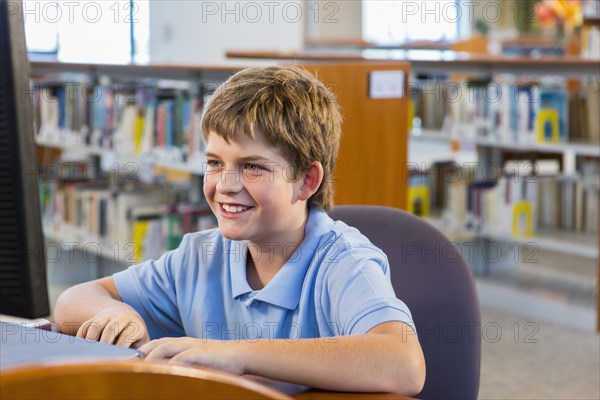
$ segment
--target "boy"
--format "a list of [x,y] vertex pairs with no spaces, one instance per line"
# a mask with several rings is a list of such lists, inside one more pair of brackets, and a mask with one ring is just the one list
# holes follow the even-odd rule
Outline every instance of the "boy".
[[268,67],[243,70],[224,83],[206,105],[202,126],[207,146],[207,167],[203,192],[218,221],[218,229],[186,235],[178,249],[109,277],[70,288],[59,298],[54,317],[63,330],[90,339],[139,348],[149,359],[207,366],[239,374],[251,374],[335,391],[394,392],[411,396],[421,391],[425,374],[424,360],[409,310],[393,293],[386,256],[356,230],[327,217],[333,201],[332,176],[341,133],[341,115],[334,95],[306,71],[295,67]]

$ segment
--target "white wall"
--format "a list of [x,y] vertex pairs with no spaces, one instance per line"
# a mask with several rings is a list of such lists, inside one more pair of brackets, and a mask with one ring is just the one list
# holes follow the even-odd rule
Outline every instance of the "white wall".
[[225,50],[258,50],[262,49],[299,50],[303,47],[304,29],[304,1],[253,1],[153,0],[150,3],[150,57],[152,63],[198,64],[208,65],[241,64],[236,61],[226,60]]
[[362,39],[362,1],[356,0],[305,0],[305,7],[306,37],[312,39]]

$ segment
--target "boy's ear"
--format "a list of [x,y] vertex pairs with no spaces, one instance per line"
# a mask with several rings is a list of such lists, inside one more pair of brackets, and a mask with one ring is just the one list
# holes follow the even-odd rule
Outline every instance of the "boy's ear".
[[322,182],[324,175],[323,168],[320,162],[314,160],[309,167],[307,171],[301,179],[302,184],[298,196],[299,200],[308,200],[319,188]]

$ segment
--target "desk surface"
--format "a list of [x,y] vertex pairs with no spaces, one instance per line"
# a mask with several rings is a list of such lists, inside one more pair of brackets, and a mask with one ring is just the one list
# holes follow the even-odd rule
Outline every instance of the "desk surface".
[[201,393],[207,398],[236,398],[286,400],[294,399],[305,400],[333,400],[340,399],[363,400],[410,400],[403,396],[381,393],[347,393],[308,389],[302,386],[253,376],[239,377],[219,371],[209,369],[180,367],[161,363],[139,361],[127,361],[91,363],[74,363],[54,365],[23,366],[4,369],[0,373],[0,391],[4,399],[29,398],[33,399],[58,398],[69,400],[94,399],[108,399],[126,397],[130,399],[143,399],[147,398],[168,399],[189,398],[190,393]]

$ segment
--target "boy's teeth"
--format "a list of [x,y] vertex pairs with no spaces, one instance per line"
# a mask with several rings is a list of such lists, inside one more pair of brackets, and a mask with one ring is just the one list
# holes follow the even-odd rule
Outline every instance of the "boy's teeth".
[[224,204],[223,207],[227,212],[232,212],[234,213],[244,211],[248,209],[248,207],[238,206],[232,206]]

